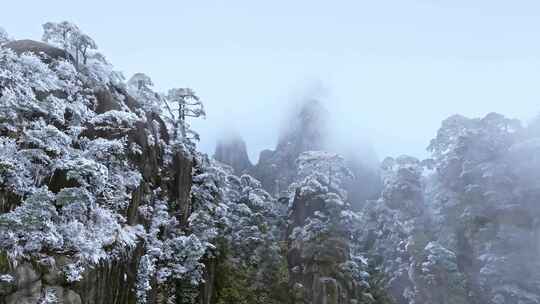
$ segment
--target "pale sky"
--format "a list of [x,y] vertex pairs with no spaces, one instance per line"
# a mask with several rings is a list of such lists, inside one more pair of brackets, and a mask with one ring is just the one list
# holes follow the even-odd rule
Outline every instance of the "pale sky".
[[291,103],[306,96],[322,96],[334,117],[343,140],[353,143],[367,137],[380,157],[407,154],[424,157],[426,147],[444,118],[456,113],[474,117],[494,111],[527,121],[540,111],[540,1],[456,0],[409,1],[405,0],[353,1],[278,0],[268,1],[110,1],[97,0],[89,1],[22,1],[6,0],[0,7],[0,24],[13,38],[41,38],[41,24],[47,21],[72,21],[96,40],[100,49],[113,64],[128,77],[137,71],[148,74],[160,90],[187,86],[194,89],[206,104],[208,118],[194,124],[202,139],[201,150],[212,153],[216,138],[224,128],[235,128],[246,140],[253,161],[261,149],[274,147],[284,112]]

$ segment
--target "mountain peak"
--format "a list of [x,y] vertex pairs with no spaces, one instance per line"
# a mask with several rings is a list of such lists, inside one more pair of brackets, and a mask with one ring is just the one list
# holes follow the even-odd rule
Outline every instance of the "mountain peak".
[[249,159],[245,142],[241,136],[237,134],[232,134],[218,140],[215,151],[214,156],[215,159],[221,162],[231,166],[234,170],[234,174],[240,175],[247,171],[247,170],[251,169],[252,165]]

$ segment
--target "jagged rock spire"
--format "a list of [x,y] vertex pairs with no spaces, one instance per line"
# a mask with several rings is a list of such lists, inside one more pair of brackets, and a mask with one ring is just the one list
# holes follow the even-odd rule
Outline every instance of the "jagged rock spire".
[[285,124],[286,128],[282,130],[276,149],[288,152],[296,158],[302,152],[314,150],[323,150],[326,145],[329,112],[319,100],[315,99],[309,99],[301,104],[291,117],[289,121]]
[[296,166],[295,162],[298,156],[303,152],[314,150],[325,150],[327,124],[328,112],[320,101],[313,99],[309,99],[302,103],[292,115],[288,122],[286,122],[280,136],[275,150],[266,150],[262,151],[259,158],[259,163],[252,169],[252,174],[260,180],[266,190],[275,195],[283,194],[294,179],[296,172]]
[[231,166],[233,169],[235,174],[240,175],[250,170],[253,166],[250,161],[247,152],[246,144],[240,135],[234,134],[221,139],[217,141],[216,149],[214,155],[214,159],[221,162]]

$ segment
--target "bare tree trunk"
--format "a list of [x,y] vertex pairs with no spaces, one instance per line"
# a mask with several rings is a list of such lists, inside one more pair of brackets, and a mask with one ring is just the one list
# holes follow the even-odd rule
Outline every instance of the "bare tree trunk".
[[183,102],[179,104],[179,117],[181,132],[183,138],[187,137],[186,136],[185,117],[185,108],[184,110],[185,105],[185,101],[183,101]]

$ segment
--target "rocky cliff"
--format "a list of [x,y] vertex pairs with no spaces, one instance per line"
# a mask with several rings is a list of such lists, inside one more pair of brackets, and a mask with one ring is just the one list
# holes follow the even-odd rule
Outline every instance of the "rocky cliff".
[[[328,235],[319,245],[308,242],[293,244],[293,240],[289,241],[288,264],[290,272],[289,282],[294,304],[302,304],[307,303],[322,304],[354,303],[361,299],[361,289],[358,283],[352,278],[340,272],[340,266],[349,260],[350,252],[349,241],[346,235]],[[326,209],[325,203],[319,198],[311,196],[302,196],[298,192],[294,199],[290,218],[292,222],[289,227],[289,239],[292,239],[292,233],[294,229],[305,225],[309,217],[313,217],[316,212],[321,212]],[[316,249],[310,249],[311,246],[316,246]]]
[[223,163],[230,165],[233,169],[236,175],[241,175],[250,171],[253,166],[250,161],[248,156],[247,151],[246,145],[243,139],[238,135],[232,135],[225,138],[220,139],[217,143],[214,155],[214,159]]
[[[155,209],[158,199],[167,201],[170,219],[175,219],[179,227],[186,226],[190,211],[191,174],[193,162],[189,151],[172,145],[167,126],[158,113],[141,113],[139,103],[120,86],[107,81],[97,86],[84,71],[75,71],[70,64],[71,58],[64,51],[43,43],[25,40],[9,42],[1,49],[0,62],[12,66],[2,68],[14,74],[0,76],[0,84],[2,104],[11,99],[10,114],[2,113],[0,138],[2,153],[0,220],[1,239],[0,258],[0,304],[27,303],[54,303],[76,304],[81,303],[136,303],[138,295],[136,286],[140,269],[140,260],[149,247],[145,242],[132,243],[132,238],[144,238],[152,220],[140,211]],[[33,213],[34,204],[48,203],[42,199],[32,200],[36,193],[44,193],[51,204],[51,214]],[[154,280],[154,292],[147,296],[147,303],[158,303],[164,296]],[[39,67],[42,73],[15,75],[18,69],[34,69]],[[46,78],[51,86],[40,85],[25,77]],[[78,225],[86,225],[80,232],[88,235],[75,235]],[[17,96],[10,96],[17,89],[25,90]],[[24,230],[34,234],[31,240]],[[86,199],[89,205],[80,205]],[[20,76],[17,83],[10,82]]]
[[[367,277],[363,276],[363,267],[355,257],[351,240],[355,230],[354,215],[348,202],[346,193],[341,187],[345,178],[349,177],[343,162],[339,157],[322,152],[306,152],[299,157],[299,175],[302,179],[295,183],[296,189],[289,208],[287,235],[288,247],[287,257],[289,273],[289,286],[291,293],[292,303],[297,304],[309,303],[318,304],[363,303],[373,303],[374,299],[368,290]],[[325,168],[331,168],[328,172]]]
[[[196,150],[197,135],[186,120],[205,114],[202,104],[192,89],[174,88],[166,94],[153,91],[151,78],[138,72],[128,83],[97,50],[97,46],[72,23],[46,23],[46,43],[27,40],[11,41],[0,30],[0,242],[0,304],[101,304],[361,304],[432,304],[540,304],[540,186],[540,141],[537,121],[524,129],[518,121],[493,112],[480,119],[455,115],[445,120],[428,148],[432,158],[422,161],[408,155],[383,160],[379,175],[354,149],[343,149],[327,144],[328,114],[317,100],[304,103],[286,124],[275,150],[262,151],[258,165],[250,165],[244,141],[236,137],[220,141],[214,159]],[[89,49],[80,49],[84,41]]]
[[301,105],[297,112],[292,114],[290,119],[285,125],[279,139],[275,150],[265,150],[260,153],[259,161],[252,170],[251,174],[261,181],[264,188],[271,193],[277,196],[286,195],[289,186],[294,180],[296,173],[296,160],[302,152],[313,150],[323,150],[326,144],[327,128],[327,112],[322,103],[316,100],[309,100]]
[[[297,168],[296,160],[302,152],[313,151],[331,151],[345,156],[348,166],[355,177],[345,182],[344,186],[347,190],[354,208],[359,209],[363,207],[366,200],[377,198],[381,189],[381,185],[377,161],[371,153],[368,157],[348,144],[334,145],[329,139],[330,133],[329,114],[324,105],[319,100],[308,100],[300,104],[298,110],[291,114],[280,135],[278,143],[274,150],[264,150],[260,154],[258,163],[248,172],[261,181],[265,189],[276,196],[287,196],[290,184],[294,181]],[[369,147],[361,147],[367,151]]]

